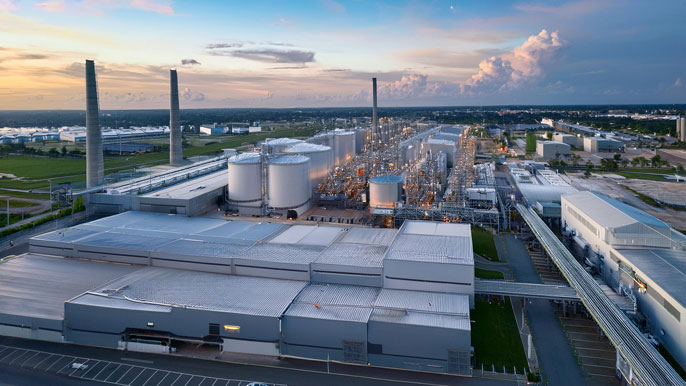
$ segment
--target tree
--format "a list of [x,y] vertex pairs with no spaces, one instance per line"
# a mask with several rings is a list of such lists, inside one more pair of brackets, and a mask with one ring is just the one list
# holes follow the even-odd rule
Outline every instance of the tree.
[[63,145],[61,149],[61,154],[63,157],[67,155],[68,151],[66,147],[66,146]]
[[621,161],[621,153],[615,153],[614,156],[614,160],[617,161]]
[[637,167],[640,162],[640,157],[633,157],[635,158],[631,159],[631,163],[632,167]]
[[551,131],[547,131],[549,132],[546,132],[546,138],[549,140],[551,140],[553,136],[553,133]]
[[577,154],[573,153],[571,157],[572,164],[575,166],[578,166],[579,162],[581,159],[581,157]]
[[626,159],[622,159],[621,162],[623,168],[627,168],[627,167],[629,163],[630,162]]
[[683,164],[677,164],[677,172],[680,173],[684,173],[685,170]]
[[655,156],[651,157],[650,161],[653,167],[658,167],[661,163],[661,156],[657,154]]

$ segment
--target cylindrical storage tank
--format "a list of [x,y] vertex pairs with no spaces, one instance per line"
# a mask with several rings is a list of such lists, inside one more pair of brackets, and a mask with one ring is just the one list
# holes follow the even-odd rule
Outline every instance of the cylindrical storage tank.
[[333,147],[333,132],[325,132],[317,134],[316,135],[308,139],[307,142],[326,146]]
[[[285,211],[290,209],[297,210],[308,205],[311,197],[310,180],[310,173],[311,161],[309,157],[302,155],[283,155],[269,159],[267,176],[268,182],[268,205],[273,208],[280,211]],[[298,214],[302,213],[298,210]]]
[[259,153],[250,152],[248,153],[242,153],[229,158],[228,163],[228,199],[230,205],[240,207],[260,207],[262,204],[262,172],[261,157]]
[[321,145],[303,142],[290,147],[284,150],[284,154],[300,154],[309,157],[311,161],[310,172],[310,181],[311,189],[315,189],[324,178],[326,177],[333,167],[334,161],[334,156],[333,149],[328,146]]
[[349,131],[340,131],[336,130],[334,136],[334,142],[335,166],[339,166],[350,160],[355,153],[355,132]]
[[267,139],[262,142],[262,149],[264,154],[270,154],[274,155],[283,154],[284,150],[289,147],[303,142],[302,140],[288,138],[281,138]]
[[382,175],[373,177],[369,181],[369,195],[370,199],[369,206],[373,208],[380,207],[394,207],[396,203],[400,201],[403,181],[402,177],[395,175]]
[[357,128],[355,136],[355,153],[360,154],[364,148],[370,141],[370,136],[371,130],[368,128]]

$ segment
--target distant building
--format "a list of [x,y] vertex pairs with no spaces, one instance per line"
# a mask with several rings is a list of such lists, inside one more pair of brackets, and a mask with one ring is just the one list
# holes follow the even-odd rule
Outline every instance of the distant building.
[[561,142],[551,141],[537,141],[536,152],[539,157],[542,157],[547,160],[550,159],[554,159],[570,155],[570,145]]
[[584,151],[591,153],[610,152],[621,152],[625,150],[625,145],[623,142],[612,139],[605,138],[599,137],[585,137],[583,140]]
[[562,133],[554,133],[553,138],[551,138],[555,141],[560,142],[567,144],[571,146],[583,146],[583,140],[582,138],[575,135]]
[[210,135],[214,135],[225,134],[228,132],[228,128],[226,127],[215,124],[204,124],[200,126],[200,134]]
[[258,126],[251,126],[248,128],[248,132],[251,133],[261,132],[262,131],[262,127]]
[[245,134],[249,133],[249,128],[247,127],[232,127],[231,132],[233,134]]

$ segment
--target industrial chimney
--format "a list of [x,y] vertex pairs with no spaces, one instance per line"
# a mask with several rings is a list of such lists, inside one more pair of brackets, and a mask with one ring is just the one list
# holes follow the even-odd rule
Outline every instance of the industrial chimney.
[[86,60],[86,147],[87,145],[86,156],[87,164],[86,179],[87,189],[104,185],[104,166],[103,155],[102,134],[99,121],[99,108],[95,69],[93,60]]
[[372,138],[374,142],[378,142],[378,126],[377,103],[377,79],[372,77],[373,91],[373,107],[372,126],[373,124],[372,131]]
[[177,73],[175,69],[171,69],[170,72],[170,146],[170,164],[176,166],[181,165],[183,161],[182,146],[182,136],[179,121],[179,105],[178,84]]

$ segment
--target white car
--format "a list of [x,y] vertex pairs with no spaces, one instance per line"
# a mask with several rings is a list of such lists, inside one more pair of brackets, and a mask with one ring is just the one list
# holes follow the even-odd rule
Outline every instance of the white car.
[[71,368],[73,369],[84,370],[88,369],[89,366],[83,363],[78,363],[74,362],[76,363],[72,363]]

